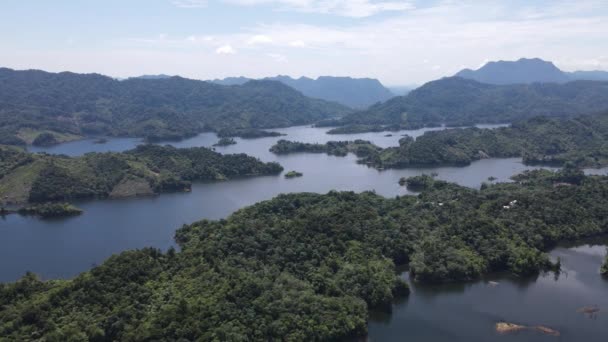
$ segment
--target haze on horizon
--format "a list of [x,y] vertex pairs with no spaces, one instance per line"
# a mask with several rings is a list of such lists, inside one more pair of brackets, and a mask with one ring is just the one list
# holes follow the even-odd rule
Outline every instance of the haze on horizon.
[[551,61],[564,71],[585,70],[608,70],[608,2],[599,0],[579,1],[502,1],[340,0],[189,0],[75,1],[7,0],[0,4],[0,67],[54,71],[95,72],[116,77],[127,77],[145,74],[168,74],[200,79],[209,79],[239,76],[256,78],[278,75],[317,77],[323,75],[379,78],[386,85],[419,84],[455,73],[464,68],[477,68],[491,60],[514,60],[524,57],[537,57]]

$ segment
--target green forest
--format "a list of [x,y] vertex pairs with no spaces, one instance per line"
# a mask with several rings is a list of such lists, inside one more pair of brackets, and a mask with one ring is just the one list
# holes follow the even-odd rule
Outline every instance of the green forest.
[[80,198],[88,198],[121,197],[156,194],[162,192],[189,191],[192,181],[223,180],[240,176],[249,176],[279,174],[283,169],[278,163],[265,163],[256,158],[241,154],[223,155],[203,147],[187,148],[175,148],[170,146],[148,145],[140,145],[134,149],[120,153],[88,153],[81,157],[71,157],[29,153],[16,148],[0,146],[0,197],[6,203],[37,203],[51,201],[68,201]]
[[590,81],[576,81],[563,84],[547,83],[500,85],[491,85],[457,77],[449,77],[430,82],[414,90],[405,96],[396,97],[385,102],[374,105],[367,110],[351,113],[341,119],[325,121],[324,125],[355,126],[335,129],[332,133],[351,133],[367,131],[392,130],[396,128],[415,129],[424,126],[430,127],[445,124],[449,126],[468,126],[480,123],[510,123],[542,115],[553,117],[570,117],[583,114],[591,114],[608,110],[608,82]]
[[31,272],[15,283],[0,284],[0,335],[13,340],[90,341],[211,340],[332,340],[365,334],[370,307],[384,307],[395,298],[408,293],[408,287],[396,272],[396,265],[409,264],[413,281],[437,283],[475,279],[488,272],[503,271],[525,276],[556,268],[544,252],[557,243],[606,233],[608,228],[608,176],[586,176],[575,168],[568,167],[561,171],[535,170],[516,176],[513,183],[486,184],[479,191],[424,176],[417,180],[422,193],[388,199],[372,193],[330,192],[326,195],[307,193],[282,195],[240,210],[223,220],[199,222],[179,228],[175,236],[180,249],[163,252],[151,248],[124,252],[70,280],[41,281]]
[[400,139],[398,147],[380,148],[367,141],[341,142],[329,142],[325,144],[308,144],[281,140],[271,148],[272,152],[279,154],[298,152],[328,153],[334,155],[343,156],[350,152],[354,153],[360,158],[358,162],[378,168],[399,168],[420,166],[467,165],[476,160],[487,158],[521,157],[526,164],[544,164],[563,165],[569,162],[581,167],[598,167],[608,165],[608,112],[600,115],[585,116],[569,119],[553,119],[545,117],[538,117],[515,123],[509,127],[491,129],[471,128],[430,131],[415,139],[408,137]]
[[331,141],[324,144],[295,142],[284,140],[282,139],[270,148],[270,152],[277,154],[281,154],[300,153],[304,152],[311,153],[325,153],[329,155],[341,156],[345,156],[349,153],[354,153],[358,156],[362,157],[374,154],[381,150],[370,142],[362,140],[348,141]]
[[251,81],[241,86],[226,86],[178,77],[155,79],[134,78],[121,81],[97,74],[51,73],[35,70],[18,71],[0,67],[0,144],[15,145],[31,144],[36,140],[41,146],[63,140],[65,135],[82,136],[98,135],[143,137],[150,141],[184,138],[205,131],[233,130],[243,128],[272,128],[308,124],[328,118],[341,116],[351,111],[346,106],[307,97],[278,81]]
[[82,214],[82,210],[68,203],[43,203],[29,206],[19,209],[17,212],[22,215],[32,215],[37,216],[43,218],[52,218],[57,217],[74,216]]

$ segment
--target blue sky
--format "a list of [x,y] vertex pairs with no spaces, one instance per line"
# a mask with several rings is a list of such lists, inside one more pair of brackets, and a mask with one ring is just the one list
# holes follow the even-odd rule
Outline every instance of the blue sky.
[[33,68],[55,71],[96,72],[118,77],[164,73],[202,79],[209,79],[240,75],[260,77],[282,74],[313,77],[331,75],[378,78],[387,85],[418,84],[452,74],[465,67],[476,68],[489,60],[513,60],[522,57],[539,57],[553,61],[564,70],[608,70],[608,0],[573,1],[471,1],[437,0],[433,1],[383,0],[108,0],[101,1],[85,0],[3,0],[0,4],[0,65],[23,70]]

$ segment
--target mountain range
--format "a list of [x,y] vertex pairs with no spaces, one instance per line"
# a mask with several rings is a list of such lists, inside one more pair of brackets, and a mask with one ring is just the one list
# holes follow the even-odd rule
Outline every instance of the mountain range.
[[264,80],[248,82],[240,86],[224,86],[208,82],[176,77],[133,78],[120,81],[100,74],[52,73],[36,70],[19,71],[0,67],[0,143],[25,141],[30,143],[33,135],[43,132],[56,134],[135,136],[156,139],[179,138],[196,134],[202,131],[247,128],[270,128],[309,124],[327,118],[340,116],[350,112],[349,108],[336,103],[307,97],[280,82]]
[[497,61],[489,62],[477,70],[465,69],[457,73],[455,76],[475,80],[484,83],[500,85],[511,84],[552,83],[563,83],[578,80],[608,81],[608,72],[604,71],[584,71],[566,72],[559,69],[551,62],[536,58],[529,59],[523,58],[516,61]]
[[566,83],[544,83],[497,85],[484,83],[460,77],[449,77],[428,83],[412,91],[406,96],[396,97],[380,104],[375,105],[366,110],[352,113],[333,123],[340,125],[394,125],[404,127],[414,127],[445,124],[452,125],[469,125],[479,123],[508,123],[541,115],[555,117],[566,117],[608,110],[608,82],[594,81],[574,81]]
[[[395,96],[395,94],[385,87],[376,79],[343,77],[322,76],[316,79],[306,77],[302,77],[295,79],[288,76],[278,76],[265,78],[264,80],[278,81],[295,89],[307,96],[334,102],[356,109],[364,109],[376,103],[385,101]],[[241,85],[253,79],[242,77],[230,77],[223,79],[217,79],[210,82],[223,85]]]

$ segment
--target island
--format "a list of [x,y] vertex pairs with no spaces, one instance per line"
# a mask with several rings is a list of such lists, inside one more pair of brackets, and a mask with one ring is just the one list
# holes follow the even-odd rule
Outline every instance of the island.
[[434,124],[428,123],[427,125],[417,124],[403,123],[401,124],[386,125],[376,124],[350,124],[334,128],[327,131],[327,134],[354,134],[375,132],[379,132],[390,131],[395,132],[401,130],[410,130],[419,129],[425,127],[431,127],[438,126],[438,124]]
[[[150,248],[127,251],[111,257],[100,265],[69,280],[42,281],[30,272],[14,283],[0,284],[0,335],[12,340],[45,339],[128,340],[134,337],[155,340],[169,339],[306,340],[335,340],[366,335],[370,309],[389,308],[393,299],[409,294],[409,287],[396,270],[398,265],[409,265],[411,281],[423,283],[466,282],[492,272],[505,272],[520,276],[533,275],[555,267],[546,252],[560,242],[571,241],[608,233],[604,214],[608,204],[608,176],[587,176],[574,168],[555,172],[544,170],[529,171],[516,176],[511,183],[489,184],[481,189],[474,189],[439,180],[429,180],[419,194],[386,198],[371,192],[344,192],[284,194],[242,209],[222,220],[204,220],[183,226],[174,234],[179,249],[161,250]],[[553,329],[539,326],[536,331],[557,335]],[[509,330],[510,323],[496,327]]]
[[285,178],[291,178],[302,177],[303,175],[304,174],[296,171],[290,171],[285,174]]
[[42,204],[39,204],[22,208],[17,211],[20,215],[31,215],[38,216],[42,218],[51,218],[72,216],[76,216],[82,214],[82,210],[68,203],[46,203]]
[[219,137],[239,137],[245,139],[254,139],[268,137],[276,137],[286,135],[281,133],[272,131],[268,131],[260,129],[252,128],[245,128],[241,129],[237,128],[230,128],[226,129],[222,129],[217,133]]
[[225,137],[221,137],[218,142],[213,145],[214,146],[227,146],[236,144],[236,142],[233,138]]
[[477,160],[488,158],[508,158],[515,157],[522,158],[525,164],[542,164],[562,166],[570,162],[580,167],[600,167],[608,165],[608,150],[602,147],[608,145],[608,112],[599,114],[568,119],[552,119],[545,117],[538,117],[515,123],[510,126],[492,129],[474,128],[458,128],[427,132],[416,139],[408,136],[399,139],[399,146],[384,148],[378,147],[369,142],[355,141],[329,142],[325,144],[307,144],[280,140],[271,149],[272,153],[283,154],[300,152],[323,153],[341,155],[351,152],[359,157],[358,163],[365,164],[378,169],[395,168],[445,166],[465,166]]
[[285,154],[306,152],[309,153],[324,153],[335,156],[345,156],[349,153],[353,153],[362,158],[366,157],[370,155],[373,155],[382,149],[365,140],[345,141],[331,141],[324,144],[295,142],[281,139],[270,148],[270,152],[277,154]]
[[602,275],[607,276],[608,278],[608,251],[607,249],[607,253],[604,264],[602,266],[600,271]]
[[89,153],[79,157],[29,153],[14,147],[0,147],[0,196],[6,204],[36,203],[69,201],[84,198],[110,198],[152,195],[165,192],[190,191],[192,181],[215,181],[245,176],[278,175],[284,170],[277,162],[266,163],[245,154],[231,154],[223,155],[203,147],[187,148],[153,145],[140,145],[134,149],[120,153]]

